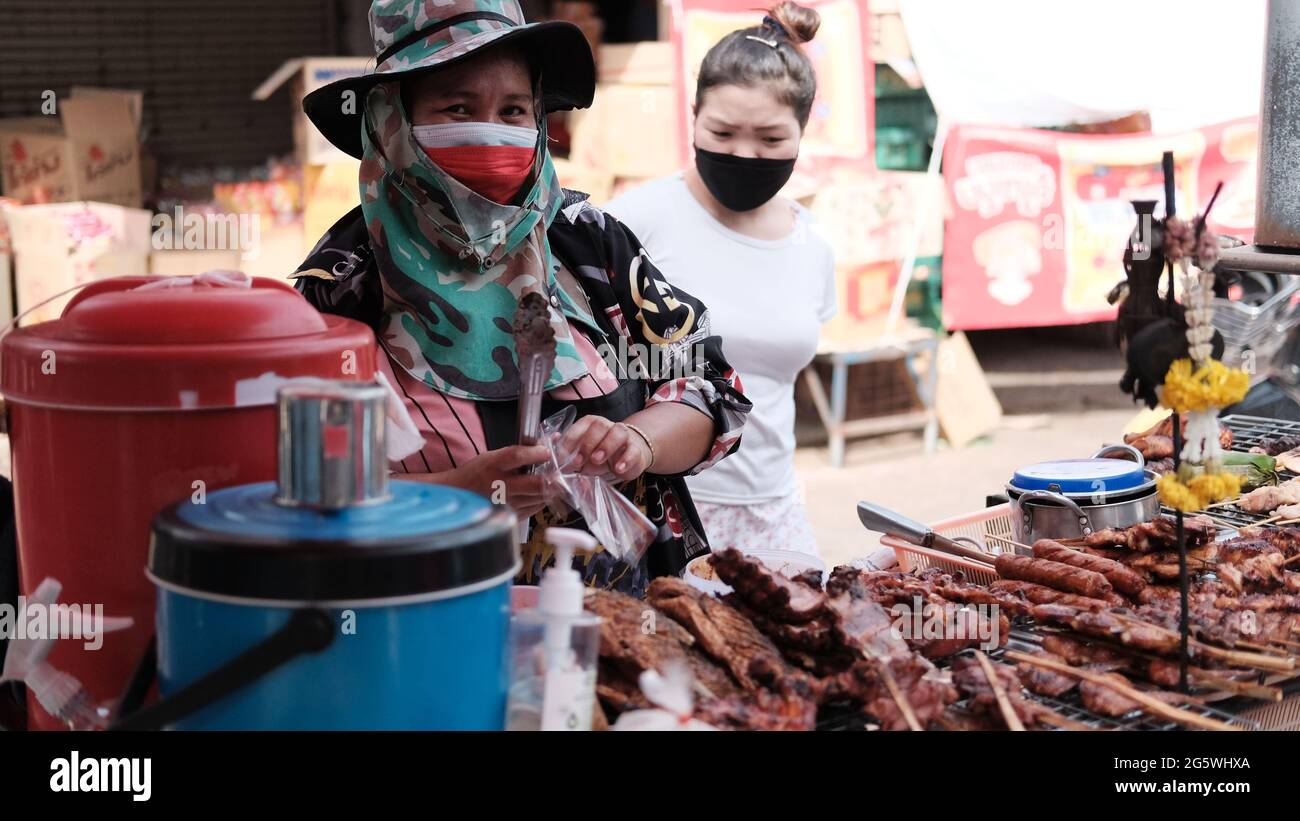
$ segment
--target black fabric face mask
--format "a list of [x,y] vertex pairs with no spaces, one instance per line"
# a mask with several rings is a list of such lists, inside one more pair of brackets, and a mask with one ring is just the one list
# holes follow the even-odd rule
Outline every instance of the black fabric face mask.
[[797,158],[783,159],[747,158],[709,151],[695,147],[696,167],[709,192],[725,207],[738,213],[754,210],[775,197],[792,175]]

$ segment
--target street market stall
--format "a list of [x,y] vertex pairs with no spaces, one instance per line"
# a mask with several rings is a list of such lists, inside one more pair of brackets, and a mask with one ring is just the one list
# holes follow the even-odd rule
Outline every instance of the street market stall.
[[[1226,329],[1215,322],[1215,274],[1250,266],[1249,251],[1221,247],[1208,216],[1218,197],[1177,197],[1175,154],[1163,155],[1163,214],[1138,199],[1118,307],[1129,394],[1172,412],[1148,430],[1098,444],[1095,455],[1023,466],[1007,479],[1002,503],[928,526],[864,500],[856,513],[896,554],[898,570],[857,562],[830,568],[800,553],[687,545],[681,574],[655,574],[642,595],[585,588],[573,562],[583,550],[639,560],[652,540],[682,526],[662,491],[657,521],[605,476],[579,473],[557,445],[575,414],[542,412],[558,339],[545,294],[529,293],[493,326],[511,341],[519,390],[503,427],[549,455],[523,473],[544,481],[549,514],[580,514],[588,531],[546,527],[539,585],[517,584],[526,527],[495,495],[389,476],[391,465],[420,452],[426,440],[380,364],[382,343],[363,323],[317,312],[288,285],[231,271],[102,279],[79,288],[56,318],[7,333],[0,348],[6,429],[12,445],[24,601],[17,622],[26,629],[56,607],[76,608],[77,643],[42,628],[12,638],[0,681],[24,683],[27,729],[814,730],[1256,730],[1300,727],[1300,497],[1300,424],[1219,411],[1244,397],[1249,375],[1222,364]],[[1275,230],[1256,233],[1300,252],[1300,239]],[[854,151],[865,156],[871,142],[855,131]],[[1259,216],[1300,224],[1275,208]],[[311,268],[302,277],[329,280],[333,273]],[[936,347],[927,376],[939,378]],[[834,422],[844,423],[842,388]]]

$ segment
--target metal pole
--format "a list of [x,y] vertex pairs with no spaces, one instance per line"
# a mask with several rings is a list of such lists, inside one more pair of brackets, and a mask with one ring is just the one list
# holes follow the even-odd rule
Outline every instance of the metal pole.
[[1295,47],[1300,40],[1300,4],[1290,0],[1271,0],[1268,7],[1264,67],[1261,95],[1256,214],[1254,241],[1258,246],[1300,249],[1300,197],[1297,193],[1294,170],[1300,166],[1300,48]]
[[[1179,672],[1180,690],[1188,692],[1188,665],[1189,619],[1188,603],[1189,597],[1189,585],[1186,542],[1184,526],[1184,513],[1180,510],[1175,510],[1176,534],[1179,556],[1180,610],[1180,659]],[[1180,414],[1173,412],[1173,455],[1175,476],[1181,461],[1180,455],[1183,445]]]

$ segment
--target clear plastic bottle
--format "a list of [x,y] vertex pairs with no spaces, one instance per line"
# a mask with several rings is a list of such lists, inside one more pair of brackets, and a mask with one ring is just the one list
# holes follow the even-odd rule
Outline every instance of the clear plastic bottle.
[[507,730],[534,730],[584,731],[591,729],[594,708],[601,619],[583,609],[584,586],[579,573],[571,568],[575,549],[594,550],[597,544],[592,536],[582,531],[564,528],[548,528],[546,538],[555,548],[556,564],[544,573],[540,583],[538,606],[519,612],[513,617],[511,627],[511,684],[508,695]]

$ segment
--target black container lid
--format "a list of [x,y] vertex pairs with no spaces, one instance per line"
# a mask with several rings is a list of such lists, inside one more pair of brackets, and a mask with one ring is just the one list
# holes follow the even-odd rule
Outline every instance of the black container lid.
[[465,490],[416,482],[393,482],[389,501],[332,511],[276,504],[276,483],[247,485],[210,492],[202,505],[189,500],[168,507],[154,520],[148,567],[150,576],[161,586],[206,598],[229,598],[264,603],[371,602],[375,600],[451,596],[509,578],[519,567],[515,514]]

